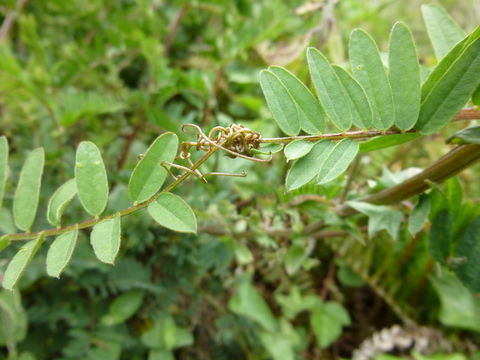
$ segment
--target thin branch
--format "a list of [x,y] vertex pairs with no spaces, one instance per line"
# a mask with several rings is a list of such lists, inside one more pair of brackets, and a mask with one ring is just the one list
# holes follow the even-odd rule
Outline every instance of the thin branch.
[[164,56],[167,57],[168,55],[174,38],[179,25],[189,6],[189,4],[185,3],[180,9],[176,15],[169,28],[168,33],[165,40],[164,47]]
[[28,0],[18,0],[16,5],[16,9],[7,14],[0,28],[0,42],[5,39],[7,38],[8,34],[16,19],[22,10],[25,5],[27,1]]

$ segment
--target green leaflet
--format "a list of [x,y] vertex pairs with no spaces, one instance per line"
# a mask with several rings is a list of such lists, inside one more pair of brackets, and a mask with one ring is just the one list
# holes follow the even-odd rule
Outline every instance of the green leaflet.
[[111,219],[103,220],[94,226],[90,236],[91,244],[97,258],[101,261],[113,265],[119,250],[121,241],[121,218],[119,212]]
[[263,70],[260,74],[260,84],[267,102],[269,108],[275,121],[283,132],[291,136],[297,135],[300,130],[300,124],[297,106],[289,92],[284,86],[281,80],[276,75],[269,71]]
[[327,157],[322,162],[323,164],[318,174],[317,181],[318,184],[323,184],[333,180],[342,174],[346,170],[357,154],[359,149],[358,143],[349,138],[345,138],[337,143],[330,153],[324,155]]
[[480,126],[472,126],[461,130],[453,135],[447,139],[447,143],[458,144],[480,144]]
[[284,149],[284,153],[287,160],[288,161],[298,159],[308,154],[313,147],[315,143],[304,140],[295,140],[286,145]]
[[9,236],[7,235],[2,235],[4,236],[0,236],[0,252],[10,245]]
[[355,77],[365,90],[366,93],[372,107],[373,115],[373,125],[377,128],[383,130],[390,128],[395,122],[395,112],[391,88],[380,57],[379,51],[373,39],[363,30],[357,29],[352,32],[349,44],[349,54],[352,70]]
[[456,251],[456,256],[467,259],[465,261],[455,266],[454,270],[463,283],[473,292],[480,292],[480,262],[477,260],[480,259],[480,217],[477,217],[475,221],[468,226],[460,238]]
[[354,209],[368,216],[368,234],[370,239],[381,230],[386,230],[394,240],[397,239],[398,233],[403,219],[403,215],[400,211],[394,210],[386,206],[375,205],[368,203],[357,201],[350,201],[346,203]]
[[61,217],[65,209],[77,193],[76,183],[75,179],[70,179],[59,187],[54,193],[49,200],[47,211],[47,218],[50,224],[55,226],[59,226],[61,222]]
[[195,233],[197,232],[197,224],[195,214],[188,204],[179,196],[169,193],[162,193],[156,200],[148,206],[148,211],[150,215],[156,222],[165,227],[174,231],[182,232]]
[[382,136],[376,137],[368,141],[360,143],[360,153],[364,153],[394,146],[408,142],[420,136],[420,134],[416,133],[406,133],[402,134],[395,134],[386,136]]
[[43,148],[37,148],[30,153],[25,161],[21,171],[13,202],[13,211],[15,223],[18,228],[25,231],[29,230],[34,222],[37,210],[41,184],[41,179],[44,165],[45,157]]
[[347,92],[341,82],[336,73],[323,54],[314,48],[307,49],[307,57],[308,65],[311,76],[317,95],[324,110],[329,118],[338,129],[344,131],[349,129],[352,124],[352,115],[350,111],[349,101]]
[[[19,343],[24,340],[27,334],[28,321],[26,312],[21,303],[20,291],[10,291],[0,290],[0,346],[15,347],[15,344]],[[33,360],[30,358],[20,355],[19,357],[15,357],[16,360]]]
[[411,235],[414,236],[421,230],[426,220],[427,220],[430,209],[430,204],[429,197],[425,194],[421,194],[409,218],[408,225],[408,229]]
[[350,107],[352,112],[354,125],[361,129],[367,129],[372,126],[373,116],[371,106],[365,92],[361,86],[348,72],[339,66],[333,64],[333,67],[338,77],[349,95]]
[[78,229],[74,229],[74,230],[64,233],[58,236],[51,244],[47,254],[46,265],[47,275],[58,278],[68,264],[71,258],[76,245],[77,240],[78,236]]
[[37,238],[28,242],[20,248],[21,249],[17,252],[8,265],[3,278],[3,287],[8,290],[13,290],[28,265],[31,261],[38,250],[46,238],[43,232],[38,235]]
[[327,140],[322,140],[324,141],[317,142],[308,154],[294,162],[292,166],[289,170],[286,177],[286,187],[288,191],[296,189],[306,184],[314,178],[322,168],[323,162],[327,159],[328,155],[333,149],[335,146],[334,142]]
[[301,128],[306,132],[310,134],[315,134],[324,132],[326,124],[325,123],[325,113],[320,103],[305,85],[293,74],[284,68],[276,66],[272,66],[268,69],[278,77],[290,94],[297,106]]
[[478,74],[480,71],[480,26],[475,31],[454,47],[442,60],[430,74],[422,87],[422,101],[419,118],[415,128],[424,134],[430,134],[441,128],[452,119],[455,115],[467,102],[473,93],[480,84],[480,78]]
[[228,306],[231,311],[235,313],[246,317],[254,321],[260,325],[265,329],[274,332],[278,329],[277,319],[273,315],[268,305],[262,297],[252,285],[247,280],[242,280],[237,286],[235,293],[229,302]]
[[11,213],[9,209],[0,207],[0,232],[7,234],[15,233],[18,230],[15,226],[13,218]]
[[138,310],[142,304],[144,295],[144,291],[140,290],[132,290],[118,296],[109,306],[108,313],[101,318],[101,324],[108,326],[113,326],[124,322],[133,316]]
[[8,164],[8,155],[9,149],[7,140],[5,136],[1,136],[0,139],[0,207],[1,207],[4,195],[5,187],[7,178]]
[[417,120],[419,116],[421,95],[420,72],[415,45],[411,32],[405,24],[399,22],[395,24],[390,35],[389,58],[389,79],[395,106],[395,125],[402,130],[408,130],[412,128]]
[[166,169],[162,166],[162,162],[173,162],[178,149],[178,137],[172,133],[164,133],[158,137],[150,146],[145,153],[143,157],[138,163],[133,171],[129,181],[128,188],[129,197],[134,201],[138,202],[142,202],[148,199],[161,189],[167,175]]
[[439,61],[459,42],[465,37],[465,33],[443,8],[439,6],[430,4],[420,6],[427,29],[428,34],[434,49],[436,57]]
[[99,150],[95,144],[89,141],[85,141],[80,143],[77,150],[76,155],[75,177],[77,188],[79,198],[85,210],[90,214],[94,216],[100,215],[104,210],[108,200],[108,193],[109,193],[107,176],[104,163]]
[[316,338],[317,343],[321,348],[325,348],[332,344],[342,333],[342,328],[351,324],[351,320],[349,314],[341,304],[332,301],[328,301],[320,306],[313,310],[310,318],[310,322]]
[[452,230],[453,222],[452,216],[448,210],[441,210],[435,217],[432,222],[429,239],[429,246],[432,257],[437,261],[441,261],[445,260],[448,256],[450,251],[450,243],[452,234]]

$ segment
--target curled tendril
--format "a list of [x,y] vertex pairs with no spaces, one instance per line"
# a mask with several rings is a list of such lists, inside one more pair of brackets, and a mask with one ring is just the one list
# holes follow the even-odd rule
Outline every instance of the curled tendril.
[[233,124],[226,128],[219,126],[212,128],[208,134],[208,136],[204,134],[200,127],[194,124],[186,124],[181,127],[184,132],[187,127],[194,128],[198,133],[196,142],[183,142],[181,146],[180,155],[181,159],[190,159],[190,148],[195,147],[197,151],[203,151],[207,152],[214,148],[217,148],[227,153],[230,157],[234,158],[238,157],[249,160],[260,162],[267,162],[271,160],[272,156],[267,159],[261,159],[250,156],[253,154],[252,149],[258,149],[261,137],[260,133],[253,131],[241,125]]

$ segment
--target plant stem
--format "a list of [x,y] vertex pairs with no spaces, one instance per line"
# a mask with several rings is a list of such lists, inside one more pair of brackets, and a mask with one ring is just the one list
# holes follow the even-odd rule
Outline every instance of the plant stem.
[[[41,232],[45,234],[45,237],[52,236],[56,236],[75,229],[83,229],[91,227],[104,220],[112,219],[116,214],[116,213],[92,219],[79,223],[59,228],[44,230],[37,232],[28,232],[13,234],[9,234],[2,236],[11,241],[27,240],[36,238]],[[186,172],[180,176],[173,182],[151,198],[143,202],[134,205],[119,212],[121,217],[126,216],[146,207],[157,199],[161,194],[172,190],[185,180],[197,169],[212,155],[219,149],[214,146],[204,154],[201,158],[197,160],[191,168],[192,172]]]

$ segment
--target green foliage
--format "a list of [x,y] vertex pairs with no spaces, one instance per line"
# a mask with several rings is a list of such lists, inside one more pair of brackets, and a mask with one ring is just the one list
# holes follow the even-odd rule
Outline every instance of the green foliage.
[[120,214],[118,213],[111,219],[103,220],[94,226],[90,236],[90,240],[95,254],[100,261],[113,265],[116,257],[120,248],[121,236],[121,221]]
[[70,179],[59,187],[53,194],[50,198],[48,203],[47,214],[47,218],[50,224],[58,227],[61,223],[61,218],[65,209],[71,201],[76,196],[77,192],[77,187],[75,179]]
[[179,196],[169,193],[162,193],[157,199],[148,206],[148,211],[151,216],[156,222],[165,227],[175,231],[197,233],[197,223],[195,215],[193,211],[187,203]]
[[77,242],[78,236],[78,229],[74,229],[74,230],[64,233],[55,238],[55,239],[50,246],[48,252],[46,259],[47,275],[58,278],[70,261]]

